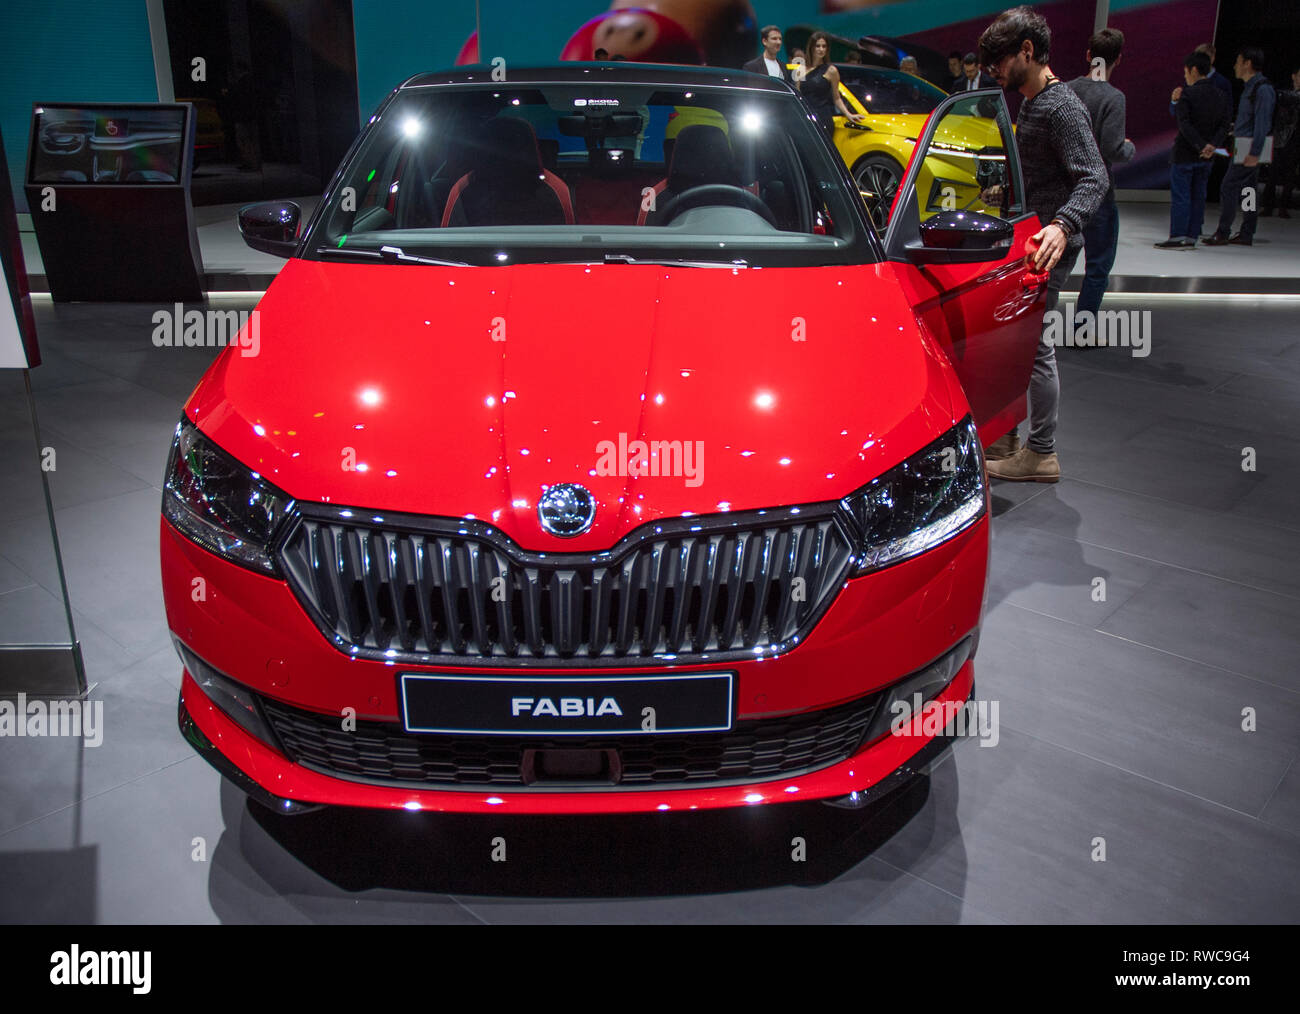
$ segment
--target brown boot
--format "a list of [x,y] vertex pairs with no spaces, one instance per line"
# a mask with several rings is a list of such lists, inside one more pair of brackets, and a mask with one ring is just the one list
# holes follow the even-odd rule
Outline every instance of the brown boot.
[[988,461],[986,466],[989,477],[1010,481],[1027,481],[1053,483],[1059,481],[1060,475],[1059,459],[1056,453],[1041,454],[1032,450],[1027,447],[1023,447],[1008,458],[995,461]]
[[1016,453],[1020,446],[1018,432],[1013,431],[996,440],[984,450],[985,461],[995,461],[1005,459]]

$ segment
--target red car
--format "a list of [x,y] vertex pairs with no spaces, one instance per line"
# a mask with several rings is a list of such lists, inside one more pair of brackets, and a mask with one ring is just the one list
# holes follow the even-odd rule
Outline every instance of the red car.
[[[1042,313],[1042,276],[1026,276],[1023,257],[1038,220],[1025,212],[1012,128],[998,97],[1002,144],[968,153],[995,212],[918,211],[914,183],[937,127],[995,93],[952,96],[931,115],[882,238],[843,164],[787,85],[735,71],[572,62],[543,70],[463,70],[415,77],[395,90],[361,133],[305,228],[293,203],[252,205],[239,215],[248,244],[290,258],[258,306],[257,339],[226,348],[187,401],[168,465],[161,520],[161,564],[168,622],[185,667],[179,725],[198,751],[256,800],[284,813],[331,805],[442,811],[599,812],[697,809],[816,799],[854,807],[875,799],[924,766],[949,740],[895,721],[918,698],[931,710],[969,700],[989,556],[989,503],[981,449],[1020,420]],[[950,120],[933,171],[959,172],[958,124]]]

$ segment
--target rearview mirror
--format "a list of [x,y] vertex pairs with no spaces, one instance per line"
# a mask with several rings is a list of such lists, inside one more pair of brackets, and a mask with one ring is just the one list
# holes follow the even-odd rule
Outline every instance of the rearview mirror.
[[941,211],[920,223],[920,245],[910,244],[905,248],[908,258],[914,263],[969,263],[1000,260],[1009,252],[1014,236],[1014,227],[1005,220],[979,212],[969,211]]
[[295,202],[284,201],[280,202],[264,202],[241,207],[237,217],[240,231],[246,244],[255,250],[286,258],[291,257],[297,246],[297,236],[301,218],[301,209]]

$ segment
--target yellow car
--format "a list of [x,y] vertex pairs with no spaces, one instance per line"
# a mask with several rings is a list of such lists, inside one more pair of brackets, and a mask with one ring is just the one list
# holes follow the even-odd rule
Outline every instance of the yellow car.
[[[918,77],[895,70],[839,64],[840,92],[846,107],[867,117],[862,124],[835,115],[834,144],[864,195],[877,228],[885,228],[893,200],[920,133],[931,111],[947,96],[943,91]],[[1005,155],[996,119],[997,105],[985,95],[971,101],[969,115],[955,120],[951,116],[942,125],[919,176],[917,189],[922,219],[941,210],[997,211],[979,198],[1005,179]]]

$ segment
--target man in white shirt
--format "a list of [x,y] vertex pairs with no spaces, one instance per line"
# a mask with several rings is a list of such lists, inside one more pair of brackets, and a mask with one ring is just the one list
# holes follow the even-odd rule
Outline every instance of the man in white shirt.
[[788,83],[792,81],[791,73],[779,56],[783,42],[783,36],[780,28],[775,25],[768,25],[762,29],[761,38],[764,49],[760,56],[744,64],[743,70],[782,79]]
[[963,76],[955,83],[952,93],[971,91],[987,88],[996,87],[996,81],[978,67],[978,61],[974,53],[968,53],[963,61]]

